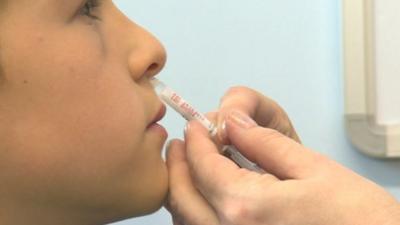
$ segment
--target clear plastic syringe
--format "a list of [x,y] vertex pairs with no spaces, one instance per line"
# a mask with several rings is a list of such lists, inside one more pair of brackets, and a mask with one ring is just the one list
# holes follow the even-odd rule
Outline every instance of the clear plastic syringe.
[[[152,78],[151,83],[161,100],[183,116],[187,121],[195,120],[199,121],[209,132],[212,137],[217,134],[217,127],[202,114],[195,109],[174,91],[156,78]],[[265,173],[265,171],[242,155],[234,146],[230,145],[225,145],[222,149],[222,154],[226,156],[232,160],[238,165],[243,168],[257,172],[261,173]]]

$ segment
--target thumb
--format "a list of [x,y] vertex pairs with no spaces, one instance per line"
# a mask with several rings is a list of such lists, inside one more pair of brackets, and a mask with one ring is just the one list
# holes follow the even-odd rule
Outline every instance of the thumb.
[[238,111],[231,111],[226,118],[226,131],[229,139],[234,146],[238,148],[240,152],[250,160],[256,163],[267,172],[272,174],[281,179],[299,179],[308,177],[316,171],[317,163],[320,164],[324,157],[306,148],[298,143],[275,130],[270,129],[257,126],[253,120],[245,114]]

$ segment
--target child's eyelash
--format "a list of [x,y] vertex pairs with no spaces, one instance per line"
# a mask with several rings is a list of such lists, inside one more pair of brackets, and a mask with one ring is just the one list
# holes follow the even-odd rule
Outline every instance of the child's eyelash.
[[87,0],[82,9],[81,10],[82,15],[84,15],[92,19],[97,19],[97,20],[101,19],[99,17],[94,15],[93,12],[96,8],[100,6],[100,0]]

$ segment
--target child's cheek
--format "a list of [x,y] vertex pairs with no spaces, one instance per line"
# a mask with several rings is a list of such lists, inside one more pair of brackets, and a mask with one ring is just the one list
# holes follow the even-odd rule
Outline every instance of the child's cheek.
[[[24,118],[24,120],[19,119],[24,133],[20,135],[30,137],[29,133],[37,132],[26,142],[32,144],[31,148],[36,146],[35,152],[39,154],[37,158],[37,165],[46,166],[46,158],[40,159],[40,151],[52,153],[42,148],[46,147],[58,153],[54,155],[53,162],[78,162],[86,154],[86,159],[104,154],[107,150],[124,151],[136,144],[136,139],[131,137],[138,133],[131,120],[135,117],[131,110],[136,109],[140,114],[140,108],[132,105],[136,100],[132,99],[131,83],[127,82],[125,74],[117,74],[107,64],[105,55],[101,46],[101,42],[93,31],[78,33],[53,32],[49,36],[43,31],[38,30],[30,33],[26,33],[25,42],[16,40],[12,46],[16,53],[8,68],[14,84],[13,89],[14,96],[18,96],[16,107],[19,115],[14,117]],[[120,152],[114,152],[119,156],[126,157]],[[137,118],[140,122],[144,118]],[[49,163],[47,166],[52,167]]]

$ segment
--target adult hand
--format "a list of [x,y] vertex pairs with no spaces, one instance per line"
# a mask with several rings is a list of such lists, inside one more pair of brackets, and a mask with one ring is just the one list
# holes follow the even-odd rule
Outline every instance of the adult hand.
[[[194,188],[191,198],[182,194],[175,193],[175,201],[172,208],[175,216],[179,216],[181,224],[188,225],[213,224],[230,225],[346,225],[400,225],[400,210],[397,201],[378,186],[323,156],[306,148],[289,138],[276,131],[258,126],[243,114],[235,112],[227,118],[227,130],[228,136],[232,142],[243,154],[263,168],[268,173],[260,174],[239,168],[228,159],[218,154],[218,150],[208,136],[208,132],[197,122],[190,122],[186,132],[186,146],[183,142],[175,141],[170,147],[170,164],[173,168],[177,159],[173,157],[180,155],[180,163],[186,167],[192,178],[189,183],[181,184],[183,189],[189,187]],[[182,208],[201,206],[201,209],[193,208],[182,210]],[[202,201],[196,201],[195,196],[199,197]],[[196,190],[200,191],[201,195],[196,194]]]
[[[184,146],[184,142],[177,140],[173,140],[168,148],[167,163],[170,175],[170,190],[169,199],[166,207],[170,210],[175,225],[184,225],[183,221],[192,221],[187,225],[204,224],[211,225],[220,223],[212,208],[195,187],[190,176],[189,168],[187,164],[185,152],[183,152]],[[235,87],[228,90],[221,99],[220,106],[217,112],[207,114],[208,118],[218,125],[219,129],[217,139],[213,139],[219,144],[223,143],[227,144],[229,141],[223,128],[224,124],[224,119],[227,113],[234,109],[242,111],[252,117],[261,125],[278,131],[299,142],[300,141],[288,117],[285,112],[277,103],[263,95],[251,89],[244,87]],[[192,212],[196,212],[194,216]]]
[[[173,216],[175,225],[240,225],[263,224],[330,225],[379,224],[386,225],[399,224],[399,207],[396,200],[375,184],[361,177],[327,158],[304,147],[286,136],[298,140],[297,135],[289,132],[286,114],[278,113],[283,120],[284,127],[265,118],[263,125],[280,131],[257,126],[246,114],[250,115],[259,120],[263,120],[258,112],[272,107],[261,107],[269,104],[261,103],[254,104],[254,101],[242,101],[241,105],[234,102],[230,104],[220,104],[224,107],[224,117],[226,117],[226,134],[224,138],[230,140],[246,157],[255,162],[265,170],[266,174],[260,174],[239,168],[232,162],[219,154],[216,145],[208,138],[208,132],[196,122],[190,123],[185,133],[185,143],[177,139],[170,144],[167,162],[170,173],[170,186],[169,209]],[[234,91],[225,96],[241,96],[244,91]],[[275,107],[272,114],[276,118],[277,111]],[[235,107],[242,112],[232,111]]]

